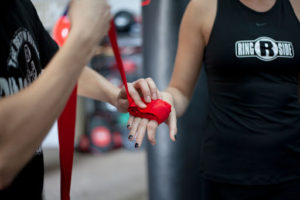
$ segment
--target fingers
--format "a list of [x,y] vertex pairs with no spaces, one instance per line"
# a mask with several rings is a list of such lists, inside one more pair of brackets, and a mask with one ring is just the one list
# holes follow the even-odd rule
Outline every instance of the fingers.
[[136,117],[135,119],[134,117],[132,124],[130,126],[130,131],[128,139],[131,141],[134,141],[132,140],[136,139],[136,133],[139,126],[139,124],[142,119],[138,117]]
[[169,131],[170,139],[175,142],[176,141],[177,127],[177,122],[176,111],[174,107],[173,98],[171,94],[167,92],[162,92],[161,95],[164,101],[168,102],[172,106],[171,108],[171,112],[167,121],[166,122],[169,127]]
[[138,127],[136,134],[136,139],[135,148],[139,148],[142,144],[144,137],[146,133],[147,123],[148,125],[149,120],[144,118],[144,119],[141,120]]
[[156,144],[155,136],[157,127],[158,127],[158,123],[156,121],[152,120],[147,124],[147,129],[148,139],[151,144],[154,145]]
[[135,88],[132,83],[128,83],[128,90],[132,99],[133,99],[137,106],[141,107],[142,108],[146,108],[146,105],[142,100],[138,92]]
[[150,88],[147,81],[144,79],[140,79],[135,82],[134,81],[134,85],[135,89],[136,89],[140,90],[143,96],[144,100],[146,103],[150,103],[151,101],[151,93]]
[[147,78],[146,81],[148,84],[151,94],[152,101],[153,100],[159,99],[158,98],[158,93],[157,93],[158,91],[155,83],[151,78]]
[[169,127],[169,131],[170,139],[174,142],[176,141],[177,129],[177,123],[176,112],[174,108],[172,106],[172,110],[171,112],[167,123]]
[[154,145],[156,144],[155,136],[157,127],[158,127],[158,123],[157,122],[153,120],[149,121],[148,119],[136,118],[132,116],[130,116],[130,117],[127,124],[129,124],[127,126],[130,130],[130,132],[128,138],[130,141],[134,141],[135,139],[135,148],[137,148],[141,147],[144,138],[147,130],[148,135],[148,139],[151,144]]
[[127,123],[127,128],[130,129],[131,129],[133,122],[135,117],[130,115],[129,119]]
[[[140,79],[136,81],[132,84],[128,84],[130,96],[131,96],[137,105],[142,105],[143,103],[141,100],[141,95],[146,103],[150,103],[152,101],[150,100],[155,100],[159,98],[158,90],[155,83],[154,82],[151,78],[146,78],[148,79]],[[140,92],[141,94],[138,93]]]
[[158,90],[157,89],[158,99],[162,99],[163,98],[161,92]]

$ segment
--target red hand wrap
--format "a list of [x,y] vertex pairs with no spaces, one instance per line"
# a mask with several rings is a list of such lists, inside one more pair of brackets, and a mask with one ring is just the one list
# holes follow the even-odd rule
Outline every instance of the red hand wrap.
[[150,120],[154,120],[158,122],[158,124],[162,123],[163,122],[168,118],[169,114],[171,111],[171,105],[168,103],[160,99],[156,100],[153,100],[149,103],[148,103],[146,108],[144,109],[138,107],[130,97],[129,103],[130,101],[128,110],[131,115],[137,117],[145,118]]
[[109,36],[114,53],[121,76],[123,83],[125,87],[129,104],[128,110],[130,114],[136,117],[146,118],[150,120],[156,120],[159,124],[165,121],[168,117],[171,111],[171,105],[168,103],[160,99],[151,101],[151,103],[148,103],[146,108],[142,109],[137,106],[132,99],[129,94],[126,77],[125,74],[123,64],[118,46],[116,32],[114,24],[114,22],[112,19],[111,23],[111,27],[109,31]]

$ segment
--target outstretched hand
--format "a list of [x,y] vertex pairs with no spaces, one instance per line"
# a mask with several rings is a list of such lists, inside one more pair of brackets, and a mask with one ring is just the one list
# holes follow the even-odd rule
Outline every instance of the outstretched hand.
[[[150,78],[145,79],[140,79],[132,83],[128,83],[128,87],[129,93],[131,97],[134,101],[137,106],[141,108],[145,108],[147,107],[145,103],[149,103],[153,100],[161,99],[165,101],[171,105],[171,111],[168,118],[165,122],[169,126],[169,131],[170,139],[175,142],[176,141],[177,127],[177,123],[176,112],[174,108],[173,98],[171,94],[167,92],[159,92],[154,81]],[[159,125],[157,121],[153,120],[149,120],[145,118],[130,116],[127,127],[130,131],[128,138],[131,141],[135,141],[135,147],[138,148],[142,145],[143,140],[147,132],[148,139],[151,144],[154,145],[156,144],[155,134],[156,136],[156,130]],[[129,105],[126,92],[124,86],[119,93],[117,103],[117,107],[120,112],[128,112],[128,107]]]
[[[135,140],[135,147],[138,148],[142,145],[143,140],[147,131],[147,137],[149,141],[152,145],[156,144],[155,134],[156,136],[156,130],[159,125],[157,121],[138,117],[130,116],[127,127],[131,130],[130,131],[128,138],[131,142]],[[159,98],[167,102],[171,105],[171,112],[168,118],[165,122],[169,127],[169,131],[170,139],[175,142],[176,141],[177,127],[177,123],[176,112],[174,108],[172,95],[166,92],[161,92],[163,93],[159,93]]]

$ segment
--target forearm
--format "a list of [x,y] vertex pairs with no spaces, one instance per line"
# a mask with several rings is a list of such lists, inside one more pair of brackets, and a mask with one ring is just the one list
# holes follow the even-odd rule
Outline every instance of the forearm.
[[85,67],[79,78],[78,85],[78,95],[94,99],[100,101],[107,102],[115,106],[117,105],[117,97],[120,91],[120,89],[119,88],[115,86],[101,75],[96,72],[92,69],[87,67]]
[[79,37],[73,37],[71,33],[65,45],[59,51],[48,65],[46,69],[37,80],[33,82],[30,86],[17,94],[3,98],[0,102],[0,187],[9,183],[18,172],[30,159],[41,143],[51,126],[62,110],[81,72],[83,67],[88,61],[91,54],[91,44],[88,44],[86,40],[80,40]]

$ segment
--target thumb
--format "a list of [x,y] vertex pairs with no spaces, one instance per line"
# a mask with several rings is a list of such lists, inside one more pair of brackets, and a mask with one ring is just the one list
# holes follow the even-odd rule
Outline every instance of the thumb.
[[177,123],[176,112],[174,108],[172,106],[172,110],[169,117],[167,124],[169,127],[169,131],[170,139],[174,142],[176,141],[177,129]]

